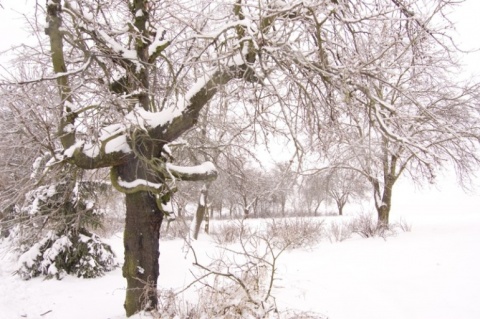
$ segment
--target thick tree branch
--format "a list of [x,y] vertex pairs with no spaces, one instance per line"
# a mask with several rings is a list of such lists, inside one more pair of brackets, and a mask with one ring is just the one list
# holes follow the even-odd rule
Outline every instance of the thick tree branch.
[[71,94],[71,88],[69,83],[63,49],[63,36],[61,30],[62,25],[61,10],[61,0],[52,0],[47,2],[47,23],[48,25],[45,31],[50,40],[51,54],[51,59],[53,66],[54,72],[62,74],[62,75],[56,78],[59,92],[62,110],[61,111],[61,116],[62,116],[59,128],[59,133],[62,143],[65,148],[72,146],[75,142],[75,135],[74,131],[68,130],[66,127],[73,126],[76,118],[76,114],[72,112],[72,105],[73,100]]

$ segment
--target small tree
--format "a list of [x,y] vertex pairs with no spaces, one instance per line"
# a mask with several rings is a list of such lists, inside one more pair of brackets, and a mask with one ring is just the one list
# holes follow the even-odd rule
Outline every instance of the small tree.
[[317,174],[313,175],[308,175],[303,178],[299,189],[299,193],[309,214],[317,216],[319,208],[322,202],[328,198],[327,183],[321,178]]
[[364,177],[354,170],[340,170],[327,171],[323,176],[327,189],[328,196],[333,199],[337,207],[339,216],[343,215],[343,210],[345,206],[349,201],[357,199],[361,200],[365,198],[369,189],[368,184]]
[[17,246],[21,253],[17,272],[24,280],[41,275],[62,279],[66,274],[70,274],[86,278],[91,278],[103,275],[107,271],[114,269],[116,265],[113,253],[109,245],[103,243],[97,235],[93,234],[90,230],[101,227],[104,212],[100,209],[97,198],[103,194],[109,186],[101,183],[84,181],[77,175],[79,171],[72,167],[67,167],[49,172],[55,179],[49,179],[44,172],[42,179],[42,183],[27,193],[24,204],[15,210],[16,218],[21,220],[10,234],[11,240],[17,241]]

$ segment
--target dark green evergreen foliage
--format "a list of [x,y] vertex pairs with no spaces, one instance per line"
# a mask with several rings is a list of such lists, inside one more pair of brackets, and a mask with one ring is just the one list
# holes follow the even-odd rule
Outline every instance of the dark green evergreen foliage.
[[23,221],[16,231],[11,232],[11,237],[15,237],[15,241],[21,253],[17,272],[22,278],[27,279],[39,276],[62,278],[67,274],[85,278],[92,278],[104,275],[105,272],[113,270],[116,266],[113,253],[109,245],[102,242],[100,238],[89,231],[101,227],[104,211],[97,206],[99,197],[104,196],[109,186],[104,183],[83,181],[77,170],[68,170],[64,168],[55,177],[56,183],[52,181],[51,184],[41,185],[26,194],[23,206],[17,209],[17,217]]
[[100,183],[69,181],[62,181],[58,183],[38,187],[26,195],[26,205],[20,210],[20,214],[27,215],[36,221],[35,225],[41,222],[47,222],[56,228],[61,228],[67,225],[76,225],[77,228],[84,227],[95,229],[101,227],[103,212],[97,209],[96,205],[99,195],[106,186]]
[[116,266],[113,253],[110,246],[102,242],[98,236],[87,231],[83,228],[78,230],[73,229],[56,233],[50,232],[39,242],[35,244],[20,257],[20,266],[17,272],[23,279],[27,280],[33,277],[44,276],[48,278],[56,277],[57,279],[61,279],[67,274],[73,275],[84,278],[93,278],[101,276],[107,271],[113,270]]

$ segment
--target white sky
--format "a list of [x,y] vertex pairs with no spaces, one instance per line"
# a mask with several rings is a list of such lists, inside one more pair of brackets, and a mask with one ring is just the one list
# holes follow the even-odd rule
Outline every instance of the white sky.
[[[461,5],[460,5],[456,11],[452,13],[451,19],[455,24],[457,34],[458,42],[462,49],[469,50],[480,50],[480,20],[479,16],[480,8],[480,1],[476,0],[467,0]],[[468,66],[469,71],[480,74],[480,51],[474,52],[467,55],[464,61]]]
[[[26,32],[25,21],[21,14],[34,9],[36,0],[0,0],[3,9],[0,8],[0,53],[16,45],[26,42],[26,38],[30,35]],[[480,48],[480,18],[477,16],[480,11],[480,0],[467,0],[452,13],[451,19],[456,23],[456,27],[458,43],[462,45],[462,48],[469,49]],[[480,51],[473,54],[469,54],[465,61],[469,65],[469,69],[474,70],[480,73]],[[0,62],[4,61],[5,57],[0,57]],[[41,5],[46,0],[39,0]],[[39,23],[45,23],[43,18]]]

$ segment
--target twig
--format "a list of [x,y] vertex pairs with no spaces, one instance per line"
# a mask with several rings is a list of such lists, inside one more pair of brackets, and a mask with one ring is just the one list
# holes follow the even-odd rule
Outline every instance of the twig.
[[43,316],[53,311],[51,310],[49,310],[41,314],[39,315],[42,316]]

